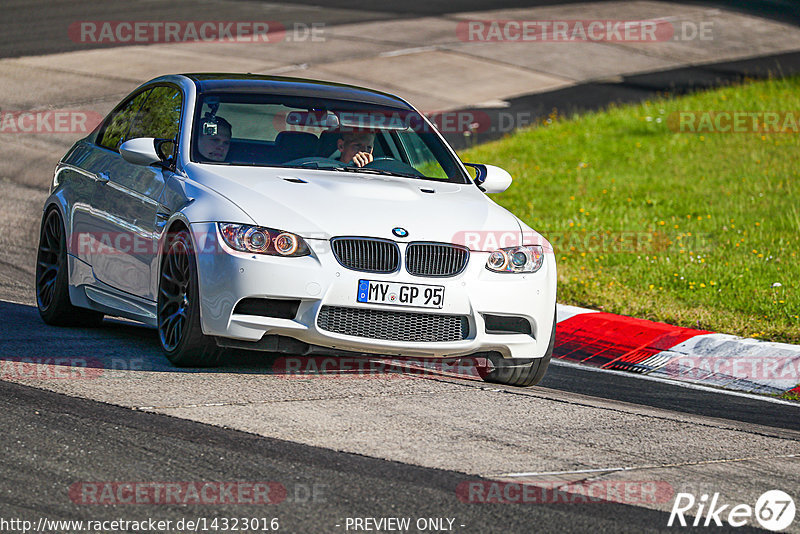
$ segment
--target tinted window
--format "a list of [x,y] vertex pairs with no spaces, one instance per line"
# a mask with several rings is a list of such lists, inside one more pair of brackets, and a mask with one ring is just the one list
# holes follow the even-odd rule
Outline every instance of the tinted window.
[[110,114],[103,127],[98,138],[97,143],[102,146],[116,151],[124,141],[133,119],[140,109],[143,103],[146,99],[150,91],[145,90],[130,99]]
[[174,87],[160,86],[154,88],[149,94],[133,120],[125,140],[141,137],[167,139],[176,139],[179,130],[182,101],[181,92]]

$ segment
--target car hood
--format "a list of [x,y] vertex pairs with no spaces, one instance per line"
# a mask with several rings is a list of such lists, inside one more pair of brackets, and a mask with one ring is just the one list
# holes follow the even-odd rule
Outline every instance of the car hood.
[[520,224],[515,216],[489,199],[472,184],[455,184],[378,175],[302,169],[222,166],[193,164],[186,169],[191,178],[214,190],[237,205],[259,225],[289,231],[310,239],[329,239],[336,236],[371,236],[396,240],[391,231],[398,226],[408,231],[409,240],[465,243],[465,237],[473,233],[493,232],[520,235]]

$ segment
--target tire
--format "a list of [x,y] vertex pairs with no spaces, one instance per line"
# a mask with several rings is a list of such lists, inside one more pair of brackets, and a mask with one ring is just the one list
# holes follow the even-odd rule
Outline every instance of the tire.
[[69,298],[67,250],[65,226],[58,210],[52,207],[42,219],[39,244],[37,251],[36,280],[35,284],[37,305],[41,317],[46,324],[56,326],[72,326],[95,327],[102,323],[103,313],[73,306]]
[[221,352],[212,338],[203,334],[200,319],[200,304],[196,260],[189,231],[184,230],[168,234],[164,253],[161,263],[157,304],[157,316],[159,340],[162,350],[169,361],[179,367],[213,367],[218,365]]
[[528,387],[538,384],[544,377],[553,353],[556,329],[556,320],[554,316],[549,345],[545,355],[541,358],[530,359],[524,358],[506,359],[496,353],[491,353],[488,357],[494,367],[483,376],[483,380],[487,382],[520,387]]

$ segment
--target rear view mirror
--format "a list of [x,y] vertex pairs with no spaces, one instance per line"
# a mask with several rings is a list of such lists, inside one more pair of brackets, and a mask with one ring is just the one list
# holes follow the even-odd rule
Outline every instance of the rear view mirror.
[[287,125],[297,126],[316,127],[330,130],[338,128],[340,124],[338,117],[334,113],[326,111],[292,111],[287,114],[286,119]]

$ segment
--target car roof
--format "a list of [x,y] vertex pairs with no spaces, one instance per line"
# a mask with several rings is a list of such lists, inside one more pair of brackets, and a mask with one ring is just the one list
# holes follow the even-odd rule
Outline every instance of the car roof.
[[213,73],[191,73],[183,75],[195,83],[198,93],[214,93],[223,92],[246,93],[278,94],[290,96],[313,97],[352,101],[408,109],[414,109],[406,102],[397,96],[361,87],[324,81],[298,78],[249,74]]

